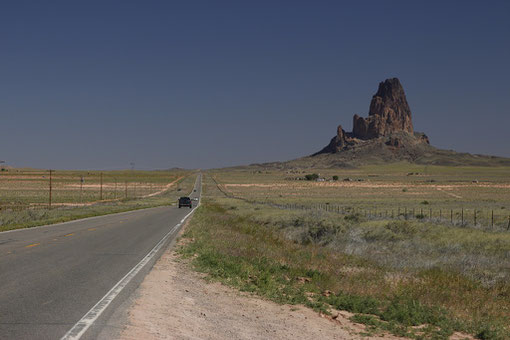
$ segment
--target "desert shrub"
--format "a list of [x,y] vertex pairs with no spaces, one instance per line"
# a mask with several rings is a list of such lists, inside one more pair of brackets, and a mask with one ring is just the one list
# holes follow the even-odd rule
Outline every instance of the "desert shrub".
[[422,304],[416,300],[406,297],[398,296],[393,298],[391,302],[380,314],[381,319],[385,321],[395,321],[408,326],[417,326],[425,324],[434,325],[438,325],[447,319],[446,312],[438,307],[434,308],[429,307]]
[[396,233],[389,229],[382,227],[374,227],[376,228],[371,228],[365,231],[364,235],[364,239],[369,242],[382,242],[380,241],[389,242],[394,242],[399,241],[404,239],[403,235]]
[[358,223],[356,222],[361,222],[362,218],[361,214],[357,213],[350,213],[352,214],[345,215],[344,218],[345,221],[353,222]]
[[377,314],[380,308],[380,302],[376,299],[372,297],[344,293],[340,293],[337,295],[331,295],[325,299],[325,303],[326,302],[335,308],[339,310],[345,310],[354,313],[373,314]]
[[336,233],[336,227],[324,221],[319,221],[312,225],[305,230],[302,235],[302,243],[304,244],[315,243],[324,245],[332,241],[333,238]]
[[429,205],[429,202],[426,200],[425,200],[420,203],[424,205]]
[[396,220],[398,221],[392,221],[388,222],[385,226],[385,228],[397,234],[408,235],[413,235],[417,233],[418,229],[418,227],[414,224],[408,221],[400,221]]
[[483,340],[502,340],[507,339],[506,335],[503,330],[505,328],[501,327],[494,327],[493,325],[489,324],[484,324],[484,325],[480,327],[476,334],[476,338]]
[[307,244],[314,243],[324,245],[332,241],[338,233],[344,230],[344,224],[340,223],[328,219],[326,214],[322,212],[310,212],[299,216],[287,222],[280,220],[280,222],[284,222],[279,226],[282,228],[291,228],[299,231],[296,233],[291,233],[295,236],[293,238],[302,244]]
[[309,181],[317,180],[319,177],[319,175],[315,173],[311,174],[309,174],[305,175],[305,179]]
[[339,178],[339,176],[335,175],[331,178],[335,181],[337,181]]

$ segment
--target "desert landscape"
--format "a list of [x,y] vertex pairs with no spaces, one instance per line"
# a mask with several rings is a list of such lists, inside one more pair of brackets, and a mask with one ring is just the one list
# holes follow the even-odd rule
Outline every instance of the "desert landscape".
[[121,340],[294,340],[298,339],[379,340],[510,340],[510,112],[508,102],[510,91],[510,1],[372,1],[55,1],[3,2],[0,13],[2,51],[0,116],[0,339]]

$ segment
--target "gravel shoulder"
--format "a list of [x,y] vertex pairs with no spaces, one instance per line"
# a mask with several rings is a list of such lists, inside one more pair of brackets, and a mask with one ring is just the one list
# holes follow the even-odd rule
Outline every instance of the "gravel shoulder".
[[[355,324],[348,320],[349,314],[342,312],[334,320],[328,317],[322,316],[310,309],[300,306],[281,305],[246,294],[220,284],[207,281],[203,275],[190,269],[190,265],[176,255],[173,249],[167,249],[137,290],[131,304],[126,311],[125,325],[117,334],[117,339],[303,339],[377,339],[381,337],[364,337],[359,334],[364,330],[362,325]],[[385,334],[384,339],[395,338]]]

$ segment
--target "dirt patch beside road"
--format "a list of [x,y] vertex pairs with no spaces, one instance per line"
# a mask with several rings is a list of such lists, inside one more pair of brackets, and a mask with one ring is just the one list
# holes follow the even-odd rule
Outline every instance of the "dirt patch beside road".
[[[362,325],[355,324],[348,320],[349,314],[342,311],[335,320],[321,316],[308,308],[297,306],[281,305],[254,297],[217,283],[208,283],[201,274],[192,271],[187,263],[182,262],[172,250],[167,250],[158,261],[152,270],[145,278],[137,292],[138,296],[128,312],[128,324],[120,334],[119,339],[378,339],[378,337],[364,337],[358,334],[364,330]],[[385,334],[384,339],[396,338]]]

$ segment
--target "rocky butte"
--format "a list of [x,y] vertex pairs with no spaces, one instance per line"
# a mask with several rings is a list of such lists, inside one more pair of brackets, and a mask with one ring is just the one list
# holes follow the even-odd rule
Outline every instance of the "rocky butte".
[[369,109],[368,117],[364,118],[355,114],[353,118],[353,128],[352,132],[345,132],[341,126],[338,126],[336,136],[334,136],[328,145],[314,155],[329,153],[337,153],[371,141],[383,142],[387,145],[396,148],[402,147],[410,142],[415,143],[422,143],[429,144],[428,137],[424,134],[414,132],[411,110],[407,101],[404,90],[398,78],[392,78],[380,83],[377,92],[372,98]]
[[391,78],[380,83],[377,91],[370,102],[368,117],[353,116],[353,132],[347,132],[339,125],[336,134],[324,148],[315,154],[284,162],[276,162],[252,165],[267,168],[290,169],[317,168],[335,168],[354,167],[369,164],[377,164],[402,161],[416,164],[452,166],[510,166],[510,158],[456,152],[452,150],[445,150],[436,148],[431,145],[427,136],[414,130],[411,111],[402,85],[398,78]]

